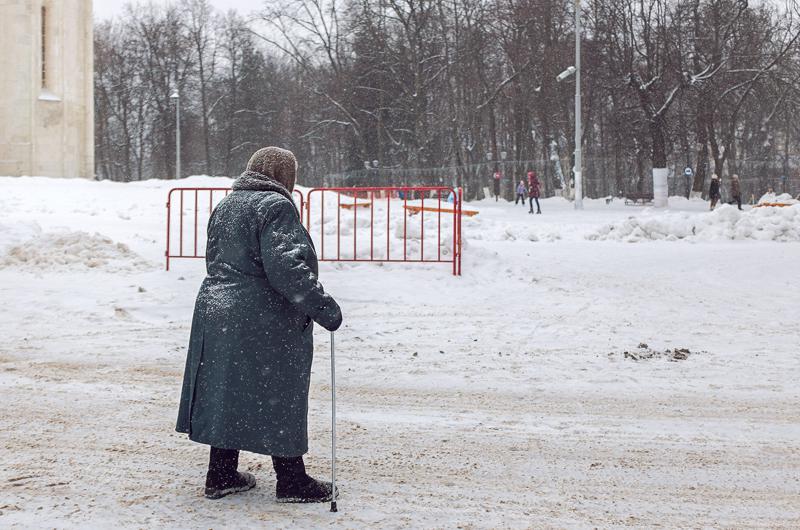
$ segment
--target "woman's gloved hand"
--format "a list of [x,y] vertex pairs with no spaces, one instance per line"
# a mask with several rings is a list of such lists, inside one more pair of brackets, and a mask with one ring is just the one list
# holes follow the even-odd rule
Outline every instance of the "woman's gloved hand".
[[341,326],[343,319],[341,309],[337,302],[332,298],[329,298],[327,303],[320,309],[314,319],[317,323],[329,331],[336,331]]

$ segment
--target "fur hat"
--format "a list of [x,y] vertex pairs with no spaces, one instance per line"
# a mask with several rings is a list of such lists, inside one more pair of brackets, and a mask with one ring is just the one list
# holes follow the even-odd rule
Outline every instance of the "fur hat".
[[251,157],[247,166],[247,171],[255,172],[263,175],[281,184],[290,192],[293,190],[295,184],[298,165],[296,158],[291,151],[276,147],[265,147],[255,152]]

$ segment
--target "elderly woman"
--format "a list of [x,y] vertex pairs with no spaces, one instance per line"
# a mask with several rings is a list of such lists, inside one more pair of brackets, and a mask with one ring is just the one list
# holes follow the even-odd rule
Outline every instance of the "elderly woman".
[[313,321],[333,332],[343,322],[340,308],[318,281],[318,265],[313,245],[290,194],[295,184],[297,162],[292,152],[269,146],[254,153],[242,175],[233,184],[233,190],[214,211],[209,222],[206,261],[207,272],[196,301],[176,431],[188,434],[191,440],[211,446],[204,496],[213,500],[255,487],[255,478],[249,473],[237,472],[239,449],[271,456],[277,479],[276,495],[279,502],[324,502],[332,499],[332,485],[307,476],[302,456],[308,451],[307,421],[308,397],[313,350]]

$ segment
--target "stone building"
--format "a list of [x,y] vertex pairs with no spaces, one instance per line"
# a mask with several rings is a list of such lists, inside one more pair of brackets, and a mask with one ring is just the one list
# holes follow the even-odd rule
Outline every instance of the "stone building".
[[91,0],[0,0],[0,175],[27,175],[69,177],[94,177],[93,80],[93,24]]

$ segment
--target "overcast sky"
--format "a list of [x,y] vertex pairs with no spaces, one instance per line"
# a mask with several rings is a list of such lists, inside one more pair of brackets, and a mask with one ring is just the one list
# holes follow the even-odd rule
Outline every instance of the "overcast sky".
[[[229,9],[235,9],[243,14],[247,14],[263,6],[263,0],[210,0],[210,3],[218,9],[225,11]],[[94,0],[93,7],[95,18],[100,19],[104,19],[118,14],[122,12],[122,8],[129,0]],[[155,3],[160,3],[167,4],[172,0],[151,0]]]

